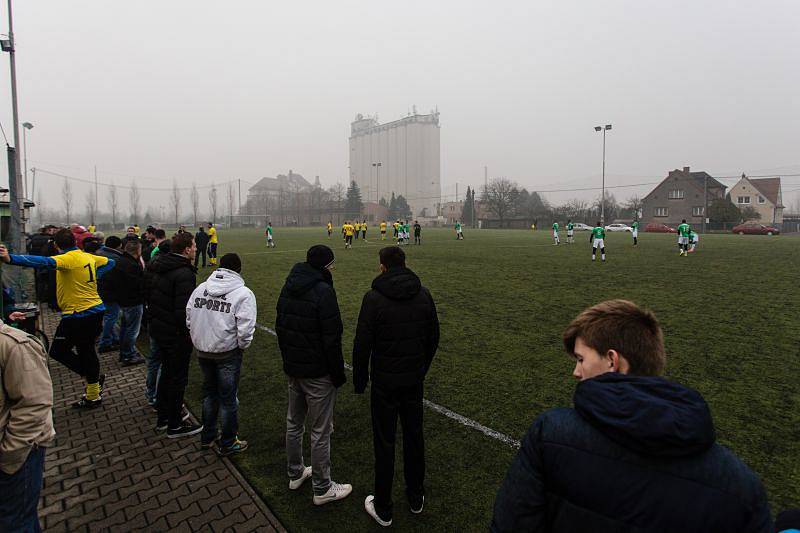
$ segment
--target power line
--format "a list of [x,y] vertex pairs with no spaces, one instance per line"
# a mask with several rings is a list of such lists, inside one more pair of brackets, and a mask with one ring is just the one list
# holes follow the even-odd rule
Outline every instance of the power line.
[[0,121],[0,131],[2,131],[2,134],[5,140],[7,146],[9,146],[9,143],[3,127],[2,128],[2,124]]
[[[111,183],[98,182],[97,184],[108,187],[115,187],[128,190],[135,188],[141,191],[146,191],[169,192],[174,190],[174,187],[165,188],[147,187],[124,185],[119,185]],[[35,171],[63,178],[72,181],[94,185],[96,181],[92,180],[68,175],[51,171],[37,167]],[[234,183],[238,180],[234,179],[217,184],[201,185],[196,185],[197,189],[209,189]],[[190,191],[193,187],[178,187],[177,190],[182,191]],[[248,184],[246,180],[241,180]]]

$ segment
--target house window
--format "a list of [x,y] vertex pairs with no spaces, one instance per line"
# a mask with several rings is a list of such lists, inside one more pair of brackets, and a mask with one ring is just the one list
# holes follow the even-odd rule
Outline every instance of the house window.
[[737,203],[740,204],[749,204],[751,203],[750,198],[750,196],[739,196],[738,199]]
[[685,195],[685,194],[684,190],[679,189],[669,190],[668,197],[670,199],[684,199]]
[[760,195],[758,195],[757,199],[759,204],[764,204],[766,201],[764,197]]
[[696,217],[703,216],[703,210],[704,212],[703,206],[694,206],[692,209],[692,216]]
[[667,217],[669,214],[669,209],[666,207],[656,207],[655,210],[654,216],[659,217]]

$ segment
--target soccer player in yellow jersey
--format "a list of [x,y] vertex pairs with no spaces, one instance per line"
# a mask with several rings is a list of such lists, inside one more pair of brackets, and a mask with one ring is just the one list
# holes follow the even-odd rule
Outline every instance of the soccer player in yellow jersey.
[[386,240],[386,232],[387,224],[385,220],[383,220],[380,224],[381,241],[382,240]]
[[94,224],[90,224],[87,229],[88,232],[94,234],[96,231],[96,227]]
[[207,222],[208,229],[207,233],[209,238],[208,251],[208,255],[210,262],[211,266],[216,266],[217,262],[217,250],[218,242],[217,231],[214,227],[212,222]]
[[140,236],[140,229],[138,225],[139,224],[134,224],[133,228],[134,228],[135,235],[138,237]]
[[116,265],[114,260],[86,253],[75,246],[75,238],[69,229],[61,229],[54,236],[54,243],[59,254],[51,257],[9,254],[5,246],[0,245],[0,261],[19,266],[56,270],[56,291],[58,304],[62,311],[62,318],[56,330],[50,353],[54,359],[85,379],[86,384],[85,395],[72,406],[76,408],[93,408],[102,405],[102,388],[99,360],[95,348],[95,344],[101,332],[105,307],[97,291],[97,280]]
[[345,248],[352,248],[353,237],[356,230],[354,225],[348,222],[347,221],[343,227],[345,235]]
[[327,224],[327,228],[328,238],[330,239],[332,234],[333,224],[332,226],[332,221],[328,220],[330,221]]

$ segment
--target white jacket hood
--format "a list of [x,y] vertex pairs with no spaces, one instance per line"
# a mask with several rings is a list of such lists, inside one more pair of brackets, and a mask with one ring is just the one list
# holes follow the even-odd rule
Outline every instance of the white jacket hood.
[[211,273],[208,279],[195,289],[187,303],[186,312],[186,324],[190,331],[193,344],[198,351],[207,354],[218,354],[231,351],[237,348],[244,350],[251,344],[256,326],[257,314],[256,298],[252,291],[246,287],[241,276],[234,271],[220,268]]

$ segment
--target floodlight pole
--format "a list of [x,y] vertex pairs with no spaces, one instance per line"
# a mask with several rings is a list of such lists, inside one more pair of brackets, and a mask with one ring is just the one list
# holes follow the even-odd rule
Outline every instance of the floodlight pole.
[[382,166],[382,162],[375,162],[377,163],[372,163],[372,166],[376,168],[376,203],[380,204],[379,203],[380,198],[379,195],[379,177],[380,167]]
[[606,141],[606,131],[612,129],[612,124],[608,124],[604,126],[596,126],[594,131],[602,131],[603,135],[602,171],[601,201],[601,225],[605,226],[605,163]]
[[20,155],[18,149],[19,137],[18,100],[17,92],[14,37],[13,30],[12,1],[8,0],[8,18],[9,22],[8,37],[8,50],[10,57],[10,71],[13,120],[14,148],[10,158],[13,159],[13,174],[9,180],[9,192],[10,214],[9,239],[13,252],[22,253],[23,209],[22,199],[23,189],[23,184],[20,161]]

